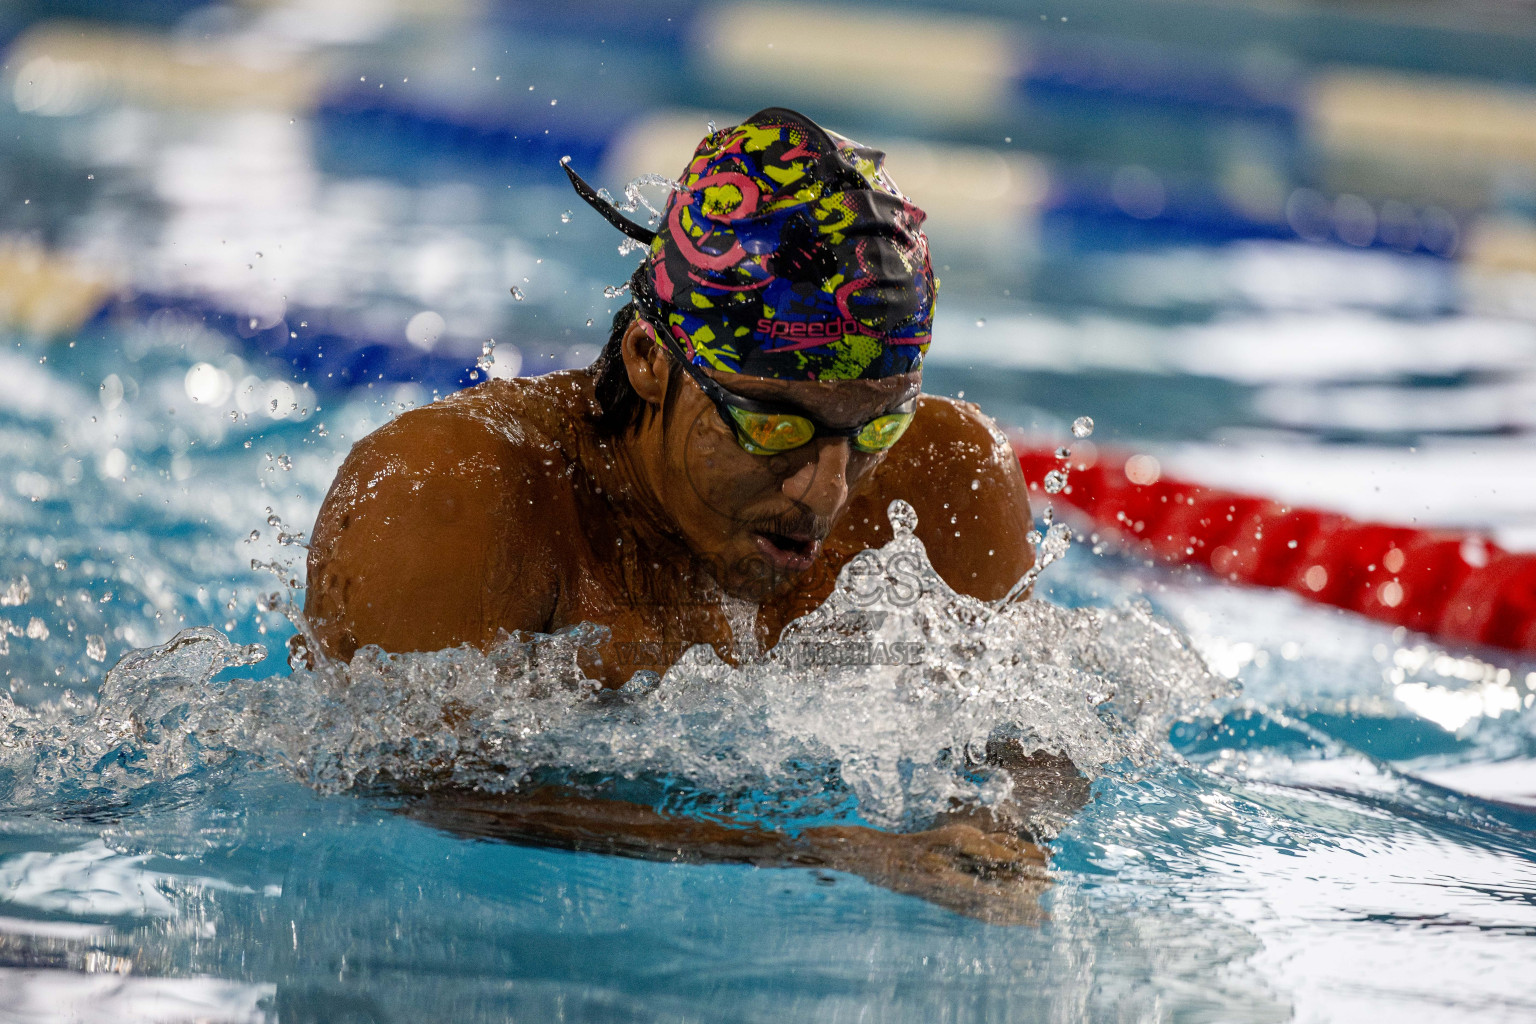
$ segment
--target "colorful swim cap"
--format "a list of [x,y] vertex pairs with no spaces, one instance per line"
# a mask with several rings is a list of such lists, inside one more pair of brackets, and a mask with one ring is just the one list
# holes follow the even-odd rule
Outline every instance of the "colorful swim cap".
[[936,283],[921,225],[926,215],[903,195],[883,168],[884,154],[821,128],[803,114],[770,107],[737,126],[714,131],[702,141],[665,208],[662,225],[654,232],[623,217],[566,166],[577,191],[622,231],[650,245],[646,264],[660,314],[685,357],[700,367],[769,378],[803,380],[878,378],[917,369],[930,341]]

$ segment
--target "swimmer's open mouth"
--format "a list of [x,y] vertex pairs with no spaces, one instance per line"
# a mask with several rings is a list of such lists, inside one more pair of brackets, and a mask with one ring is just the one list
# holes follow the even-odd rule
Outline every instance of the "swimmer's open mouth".
[[796,537],[764,530],[761,534],[776,546],[783,550],[798,554],[812,554],[818,543],[813,537]]
[[779,533],[772,531],[753,531],[760,552],[776,567],[782,570],[799,571],[809,568],[821,548],[821,539],[809,534],[800,535]]

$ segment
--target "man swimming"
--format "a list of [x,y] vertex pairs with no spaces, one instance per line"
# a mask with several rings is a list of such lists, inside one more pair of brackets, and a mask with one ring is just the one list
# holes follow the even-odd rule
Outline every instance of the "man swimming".
[[[611,222],[649,247],[601,355],[589,368],[481,385],[401,416],[355,445],[322,505],[309,554],[306,614],[323,657],[347,659],[364,644],[399,652],[491,645],[506,633],[548,633],[589,621],[609,628],[609,638],[584,669],[614,687],[642,668],[662,671],[690,645],[711,644],[725,657],[772,645],[787,622],[819,605],[852,555],[891,539],[885,509],[895,497],[911,502],[934,569],[956,590],[987,600],[1003,597],[1032,565],[1026,485],[1008,441],[973,405],[919,394],[937,287],[918,210],[883,168],[883,155],[775,107],[703,139],[654,232],[628,220],[567,169],[580,192]],[[1039,852],[990,819],[902,838],[860,829],[808,830],[789,847],[764,845],[785,862],[849,866],[898,889],[954,891],[951,874],[970,879],[969,900],[1011,872],[1038,877]],[[612,842],[641,830],[667,855],[741,848],[747,833],[701,822],[668,822],[645,810],[546,794],[523,802],[474,803],[474,832],[491,816],[505,835],[558,841],[571,834]],[[1042,767],[1001,751],[997,763],[1022,774]],[[438,800],[429,815],[450,814]]]
[[[549,632],[588,621],[609,627],[612,641],[592,673],[615,686],[641,668],[663,669],[689,645],[708,642],[729,658],[736,647],[771,645],[784,624],[825,600],[839,567],[858,551],[889,541],[886,505],[899,496],[914,505],[933,566],[954,589],[986,600],[1001,597],[1031,566],[1027,489],[1007,440],[974,406],[919,393],[937,286],[920,226],[924,217],[884,172],[882,156],[787,110],[768,109],[701,142],[655,233],[630,222],[582,186],[606,216],[650,245],[603,351],[592,367],[511,381],[493,380],[401,416],[355,445],[322,505],[309,555],[306,612],[324,655],[344,659],[367,643],[395,652],[491,644],[505,631]],[[756,605],[755,637],[732,637],[730,599]],[[633,653],[655,651],[661,659],[642,665]]]

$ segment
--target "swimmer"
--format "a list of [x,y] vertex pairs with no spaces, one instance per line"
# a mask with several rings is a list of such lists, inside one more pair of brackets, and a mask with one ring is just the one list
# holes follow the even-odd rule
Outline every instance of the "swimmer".
[[[785,109],[771,108],[702,140],[654,231],[627,219],[567,167],[576,190],[607,219],[648,249],[630,282],[632,301],[616,313],[607,345],[591,366],[532,378],[492,380],[401,416],[359,442],[345,460],[321,508],[309,551],[306,614],[322,656],[343,660],[370,643],[396,653],[493,644],[506,633],[549,633],[590,621],[611,631],[584,668],[591,677],[617,687],[640,668],[662,672],[692,644],[710,644],[727,659],[772,646],[785,624],[825,601],[840,567],[858,552],[891,540],[885,509],[897,497],[912,503],[932,565],[953,589],[986,600],[1002,598],[1033,564],[1026,485],[1008,440],[974,405],[920,393],[937,289],[919,210],[883,169],[884,156]],[[982,823],[949,824],[940,845],[978,861],[1020,863],[1027,845]]]
[[[632,301],[616,313],[608,344],[591,367],[514,380],[492,380],[401,416],[355,445],[324,500],[312,537],[305,612],[325,656],[346,659],[367,643],[395,652],[490,645],[504,632],[551,632],[588,621],[609,627],[612,639],[593,675],[618,686],[638,669],[664,670],[689,645],[708,642],[729,659],[740,646],[767,648],[787,622],[822,603],[849,557],[891,539],[885,509],[895,497],[912,503],[933,566],[953,589],[986,600],[1000,598],[1032,565],[1027,487],[1008,441],[974,405],[919,393],[937,289],[918,210],[896,187],[877,152],[825,131],[804,116],[772,108],[703,140],[654,233],[628,221],[583,185],[583,194],[650,249],[631,279]],[[757,606],[754,637],[732,637],[730,598]]]

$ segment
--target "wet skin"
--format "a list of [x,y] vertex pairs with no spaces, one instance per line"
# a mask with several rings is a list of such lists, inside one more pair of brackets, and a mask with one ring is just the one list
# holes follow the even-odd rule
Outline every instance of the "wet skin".
[[796,867],[850,872],[895,891],[917,896],[959,913],[995,924],[1036,924],[1044,918],[1037,898],[1049,883],[1044,850],[1007,832],[986,832],[965,823],[949,823],[921,833],[895,834],[854,826],[813,827],[793,836],[754,827],[731,827],[703,819],[670,816],[636,804],[589,798],[577,793],[546,788],[525,797],[468,793],[437,794],[404,807],[403,813],[463,837],[525,843],[664,861],[698,863],[746,863],[761,867]]
[[[723,591],[758,603],[757,640],[770,646],[786,623],[824,601],[839,569],[856,552],[891,539],[885,509],[894,497],[909,500],[919,515],[918,533],[936,570],[954,589],[986,600],[1001,597],[1032,564],[1026,484],[1006,439],[973,405],[923,395],[907,434],[886,455],[861,453],[844,438],[821,438],[788,454],[766,457],[743,452],[708,398],[652,339],[647,325],[635,324],[625,335],[624,354],[631,381],[645,404],[637,426],[617,436],[596,431],[592,376],[586,369],[482,385],[403,415],[358,443],[342,466],[318,516],[309,556],[306,614],[325,655],[345,659],[366,643],[399,652],[494,643],[502,631],[552,631],[586,621],[609,626],[613,639],[589,673],[615,687],[640,668],[664,669],[692,643],[709,643],[730,658],[732,635],[720,598]],[[744,398],[792,403],[832,428],[860,424],[912,398],[921,383],[917,373],[871,381],[795,382],[711,374]],[[683,377],[668,399],[668,377]]]
[[[643,406],[636,423],[616,436],[598,431],[593,374],[586,369],[484,384],[401,416],[354,445],[325,500],[312,535],[305,611],[323,655],[343,660],[368,643],[396,652],[491,645],[508,631],[549,632],[588,621],[608,626],[612,635],[584,667],[589,675],[617,687],[638,669],[663,670],[690,645],[707,642],[730,659],[733,639],[722,595],[757,603],[756,640],[767,648],[788,622],[820,604],[831,591],[837,571],[854,553],[890,540],[886,506],[898,496],[913,504],[932,565],[953,589],[988,601],[1003,596],[1032,564],[1026,484],[1008,442],[974,405],[921,395],[911,427],[888,454],[861,453],[845,438],[822,437],[790,453],[767,457],[744,452],[708,397],[656,342],[649,326],[637,321],[623,336],[624,365]],[[722,859],[718,844],[779,851],[788,865],[814,847],[819,861],[978,916],[976,894],[1013,879],[1037,889],[1039,849],[1019,840],[1014,824],[975,815],[911,837],[860,829],[811,829],[785,848],[734,828],[700,839],[698,823],[656,817],[597,801],[570,812],[619,850],[637,842],[674,855]],[[831,428],[862,424],[918,395],[920,372],[868,381],[805,382],[711,374],[722,386],[752,400],[790,404]],[[561,843],[569,822],[553,811],[499,797],[505,835]],[[482,833],[497,813],[483,798],[473,812]],[[1017,907],[995,919],[1026,920]],[[1005,757],[996,763],[1025,781]]]

